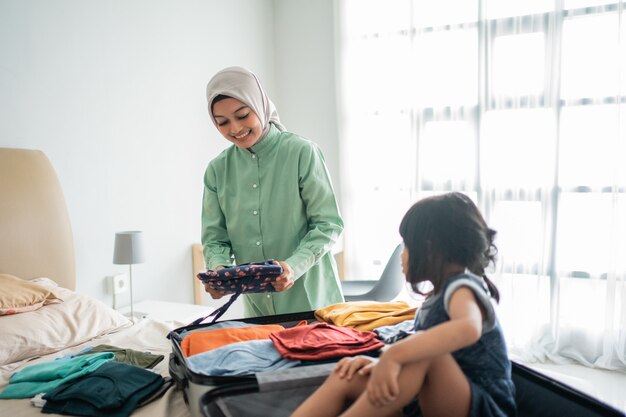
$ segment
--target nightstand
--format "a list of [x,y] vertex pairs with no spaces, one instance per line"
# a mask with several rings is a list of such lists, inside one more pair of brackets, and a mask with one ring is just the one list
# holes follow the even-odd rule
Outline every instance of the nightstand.
[[[144,300],[134,304],[134,308],[135,321],[148,318],[156,321],[180,323],[182,325],[188,324],[200,317],[204,317],[210,314],[215,309],[212,307],[201,305],[153,300]],[[130,305],[117,310],[121,313],[130,317]]]

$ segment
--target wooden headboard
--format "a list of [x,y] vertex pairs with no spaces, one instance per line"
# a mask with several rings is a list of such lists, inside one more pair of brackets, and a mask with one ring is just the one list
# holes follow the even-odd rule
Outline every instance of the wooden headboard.
[[0,148],[0,272],[14,275],[26,279],[41,277],[51,278],[61,286],[74,290],[76,285],[75,257],[72,232],[65,199],[55,171],[43,151],[7,148]]
[[206,271],[202,245],[200,243],[196,243],[192,245],[193,279],[194,299],[194,303],[198,305],[203,305],[203,294],[205,293],[205,289],[202,283],[197,277],[198,273]]

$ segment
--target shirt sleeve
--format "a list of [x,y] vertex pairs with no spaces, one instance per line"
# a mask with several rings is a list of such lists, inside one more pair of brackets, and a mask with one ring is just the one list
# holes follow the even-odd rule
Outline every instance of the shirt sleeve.
[[478,302],[486,313],[482,325],[482,333],[484,334],[492,330],[495,326],[496,317],[495,316],[495,311],[489,295],[485,288],[482,288],[481,285],[469,278],[462,278],[455,281],[448,286],[444,294],[444,306],[447,313],[449,314],[449,303],[455,291],[462,287],[468,287],[474,294]]
[[299,278],[318,262],[320,258],[330,251],[342,232],[344,227],[322,151],[312,142],[300,154],[298,166],[300,195],[306,207],[308,231],[300,242],[292,255],[285,260],[293,269],[295,277]]
[[218,265],[232,265],[232,252],[231,243],[227,231],[225,218],[219,202],[217,194],[215,172],[213,167],[210,163],[205,173],[202,214],[202,235],[201,237],[205,262],[207,269],[215,269]]

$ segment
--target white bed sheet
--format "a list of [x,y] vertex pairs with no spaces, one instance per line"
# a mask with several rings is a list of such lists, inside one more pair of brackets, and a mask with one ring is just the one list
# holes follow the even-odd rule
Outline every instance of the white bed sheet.
[[[167,322],[161,322],[150,319],[144,319],[132,326],[113,333],[97,337],[85,343],[34,359],[16,362],[0,366],[0,391],[6,386],[12,373],[29,365],[48,361],[72,353],[77,352],[89,346],[95,346],[101,344],[106,344],[164,355],[164,359],[153,369],[163,376],[169,376],[168,365],[172,342],[166,337],[170,330],[185,323]],[[185,404],[182,391],[173,386],[166,392],[164,396],[145,406],[134,410],[132,417],[191,417],[189,407]],[[1,399],[0,404],[0,416],[23,417],[42,416],[41,409],[31,405],[30,399]]]

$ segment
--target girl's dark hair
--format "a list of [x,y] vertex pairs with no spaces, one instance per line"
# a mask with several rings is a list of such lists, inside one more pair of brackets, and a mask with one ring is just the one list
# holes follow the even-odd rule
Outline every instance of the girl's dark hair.
[[[491,261],[495,264],[497,249],[494,243],[496,231],[488,227],[479,210],[469,197],[461,193],[454,192],[423,199],[414,204],[405,215],[400,224],[399,232],[409,253],[408,265],[406,277],[414,291],[423,295],[440,292],[443,282],[444,264],[455,263],[465,267],[476,275],[483,277],[493,298],[499,302],[499,292],[494,284],[485,275],[485,269]],[[418,288],[419,283],[431,279],[434,287],[431,292],[425,293]]]
[[211,103],[211,114],[213,111],[213,107],[216,103],[225,99],[232,98],[232,97],[225,95],[220,94],[220,95],[215,96]]

